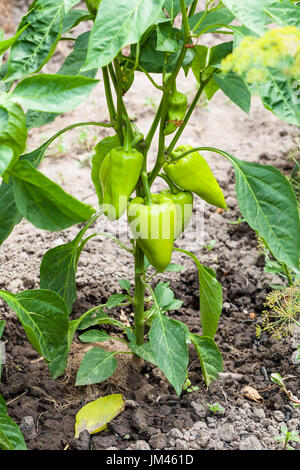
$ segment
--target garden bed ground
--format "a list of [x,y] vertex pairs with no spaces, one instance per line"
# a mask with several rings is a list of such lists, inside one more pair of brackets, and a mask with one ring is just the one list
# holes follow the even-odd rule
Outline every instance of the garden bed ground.
[[[189,374],[192,384],[199,387],[198,391],[177,396],[158,369],[148,364],[143,365],[141,376],[123,357],[119,357],[119,368],[112,377],[103,384],[75,388],[75,377],[86,345],[75,338],[66,375],[51,381],[47,367],[30,345],[17,319],[4,302],[0,301],[0,318],[7,320],[3,338],[6,348],[6,362],[3,368],[0,390],[8,404],[9,415],[21,426],[29,449],[150,449],[273,450],[282,447],[273,437],[280,434],[281,425],[300,431],[300,413],[275,384],[270,381],[270,373],[275,372],[286,378],[287,388],[299,398],[299,366],[293,358],[299,337],[288,338],[279,342],[265,335],[258,341],[255,331],[270,284],[278,279],[264,272],[264,257],[258,252],[256,234],[243,222],[233,224],[240,216],[236,199],[234,172],[227,161],[208,153],[207,157],[225,193],[229,211],[221,213],[210,205],[202,206],[198,199],[196,206],[203,229],[205,245],[215,240],[213,250],[207,250],[189,227],[184,237],[177,242],[177,246],[193,251],[203,264],[214,269],[224,290],[224,306],[215,340],[223,355],[224,373],[207,389],[201,375],[200,365],[195,352],[191,349]],[[244,160],[274,165],[287,174],[293,167],[288,155],[298,149],[299,129],[277,119],[254,99],[249,117],[218,93],[213,100],[198,107],[180,141],[194,146],[205,145],[221,148]],[[39,287],[39,266],[46,249],[74,239],[79,227],[73,227],[60,233],[48,233],[35,228],[23,219],[0,249],[0,288],[13,292]],[[100,237],[96,237],[89,242],[79,261],[77,277],[78,298],[75,302],[72,319],[104,301],[118,289],[118,278],[133,279],[133,262],[119,247]],[[40,169],[73,195],[97,207],[97,203],[90,177],[89,161],[93,144],[111,132],[96,127],[71,130],[50,147]],[[157,280],[169,280],[176,297],[184,301],[181,311],[169,313],[174,318],[186,322],[192,332],[201,333],[197,272],[191,261],[176,253],[172,260],[185,265],[185,271],[160,275]],[[85,434],[74,440],[74,426],[76,413],[86,402],[109,393],[122,393],[126,401],[126,410],[110,423],[107,430],[91,437]],[[61,116],[52,124],[30,132],[29,149],[35,148],[60,128],[79,121],[108,119],[103,88],[100,83],[87,102],[68,115]],[[146,132],[155,112],[157,90],[150,90],[148,80],[138,76],[132,88],[125,98],[131,116],[135,117],[142,132]],[[188,80],[181,76],[178,88],[192,96],[196,86],[190,74]],[[245,395],[245,386],[251,386],[259,392],[261,399],[254,401]],[[117,309],[110,314],[132,321],[132,308],[122,311]],[[213,416],[206,405],[217,402],[224,407],[223,413]],[[114,230],[116,225],[110,226],[101,217],[97,223],[97,230]],[[122,218],[119,228],[123,238],[126,234],[126,219]],[[58,67],[66,50],[55,55]],[[292,444],[295,448],[300,449],[300,444]],[[105,348],[114,344],[103,343]],[[109,329],[114,335],[120,332]],[[153,147],[151,156],[156,155]]]

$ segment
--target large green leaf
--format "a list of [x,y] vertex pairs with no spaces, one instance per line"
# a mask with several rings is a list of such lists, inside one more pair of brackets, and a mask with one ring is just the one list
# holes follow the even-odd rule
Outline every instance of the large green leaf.
[[0,42],[0,55],[8,49],[16,42],[19,37],[23,32],[29,25],[28,24],[23,27],[24,28],[19,29],[15,35],[7,39],[2,39]]
[[84,243],[82,239],[86,231],[98,216],[97,214],[86,226],[82,228],[75,238],[71,242],[57,246],[47,251],[43,257],[40,267],[40,289],[47,289],[58,293],[64,300],[67,306],[69,313],[71,313],[73,304],[76,298],[76,271],[78,259]]
[[17,208],[20,214],[30,222],[37,227],[45,230],[58,231],[89,219],[96,210],[92,207],[82,203],[66,192],[58,185],[34,168],[32,164],[25,160],[20,160],[10,171],[13,181],[14,195]]
[[5,413],[0,413],[0,449],[5,450],[28,450],[25,443],[24,438],[19,428],[15,422]]
[[187,343],[187,328],[180,322],[165,316],[160,313],[155,316],[155,317],[151,323],[151,326],[148,334],[152,355],[154,362],[162,371],[168,380],[173,386],[177,394],[179,396],[186,378],[189,357]]
[[92,17],[86,9],[76,9],[69,11],[69,12],[65,17],[63,23],[62,30],[62,34],[64,34],[75,27],[81,22],[86,20],[90,20],[93,18]]
[[225,153],[234,165],[236,177],[236,189],[238,201],[241,213],[248,223],[264,240],[267,246],[277,260],[284,263],[292,269],[298,271],[299,267],[300,241],[300,235],[299,212],[294,192],[287,178],[277,169],[272,166],[253,163],[242,161],[226,153]]
[[54,358],[52,360],[48,365],[49,370],[52,378],[54,380],[64,373],[68,363],[68,359],[69,353],[75,332],[81,320],[77,320],[73,320],[68,322],[68,332],[60,346],[56,349]]
[[[0,188],[0,246],[9,235],[15,226],[22,220],[22,215],[18,212],[17,207],[15,201],[13,187],[13,182],[11,178],[8,183],[2,182]],[[35,150],[29,153],[21,155],[20,160],[24,159],[30,161],[34,167],[37,167],[43,158],[46,150],[48,146],[49,146],[53,139],[52,138],[47,141],[41,146]]]
[[48,289],[57,292],[65,301],[69,312],[71,312],[73,304],[76,298],[76,283],[75,279],[76,271],[76,260],[78,245],[75,241],[73,241],[66,244],[60,245],[47,251],[43,257],[40,269],[40,289]]
[[300,117],[299,106],[300,98],[299,81],[295,80],[289,81],[286,76],[273,73],[270,69],[268,75],[268,80],[258,86],[258,92],[264,106],[280,119],[287,122],[300,126]]
[[87,77],[44,74],[39,74],[24,79],[19,83],[11,94],[10,99],[30,109],[47,112],[60,113],[66,112],[73,109],[84,100],[85,100],[99,81]]
[[30,342],[37,352],[44,357],[46,361],[52,361],[55,357],[57,348],[59,348],[67,335],[68,329],[68,312],[64,301],[57,293],[46,290],[30,290],[24,291],[18,294],[13,294],[0,289],[0,296],[16,314],[23,327]]
[[28,12],[21,20],[18,30],[23,29],[23,32],[19,36],[12,46],[8,61],[8,71],[5,80],[13,80],[20,79],[29,74],[37,72],[50,58],[53,54],[61,34],[63,22],[66,12],[66,5],[64,1],[58,0],[35,0]]
[[11,166],[16,162],[25,148],[27,136],[27,132],[24,113],[21,107],[18,104],[7,102],[0,107],[1,124],[0,131],[0,176]]
[[212,381],[218,378],[218,374],[223,371],[223,365],[222,356],[217,346],[212,338],[206,336],[202,336],[195,334],[190,334],[191,340],[194,345],[200,361],[203,377],[206,384],[208,387]]
[[[77,37],[75,42],[73,51],[67,57],[58,71],[57,74],[60,75],[77,76],[79,73],[83,76],[94,78],[97,72],[97,69],[90,70],[86,72],[80,72],[81,67],[85,61],[87,52],[88,42],[90,32],[86,32]],[[57,116],[59,116],[59,113],[47,112],[43,112],[31,110],[28,110],[26,114],[26,125],[28,129],[36,127],[40,127],[44,125],[54,121]],[[75,12],[79,10],[74,10]]]
[[111,2],[111,0],[102,0],[98,9],[97,15],[90,36],[88,52],[86,63],[82,68],[83,71],[108,65],[116,56],[123,46],[137,43],[148,28],[155,23],[161,14],[164,0],[120,0],[117,2]]
[[265,0],[264,5],[264,10],[266,14],[270,16],[270,20],[282,26],[295,26],[300,28],[300,8],[298,5],[294,4],[287,0]]
[[261,0],[249,0],[245,1],[237,0],[223,0],[223,2],[228,8],[235,16],[239,20],[247,27],[251,30],[255,32],[260,35],[265,32],[265,23],[264,2]]
[[217,29],[221,26],[230,24],[234,18],[234,16],[225,6],[215,11],[213,10],[208,12],[204,11],[198,12],[189,19],[189,23],[191,28],[195,34],[202,34],[205,32],[212,32]]
[[85,355],[82,361],[77,374],[76,379],[76,386],[85,385],[89,385],[97,383],[102,382],[111,376],[115,370],[117,366],[117,362],[114,356],[116,352],[109,352],[99,347],[96,347],[89,350]]
[[197,266],[199,281],[200,314],[201,323],[203,336],[208,336],[213,338],[216,332],[219,320],[222,310],[223,298],[222,291],[222,287],[216,278],[214,271],[210,268],[206,267],[200,263],[197,257],[192,253],[186,250],[176,248],[176,251],[182,252],[191,257]]
[[22,215],[18,211],[15,203],[13,189],[13,184],[11,179],[8,184],[2,181],[0,188],[0,246],[5,239],[9,236],[13,229],[22,219]]
[[242,77],[233,72],[229,72],[228,74],[224,75],[219,73],[215,73],[213,77],[215,82],[224,93],[238,106],[245,112],[248,114],[250,109],[251,99],[251,93],[248,87]]

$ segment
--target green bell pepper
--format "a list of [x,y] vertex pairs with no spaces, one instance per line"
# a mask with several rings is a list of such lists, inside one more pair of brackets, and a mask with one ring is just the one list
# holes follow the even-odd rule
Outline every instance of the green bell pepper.
[[176,86],[174,88],[168,97],[167,108],[167,122],[164,129],[164,135],[168,135],[174,132],[181,125],[187,110],[187,97],[182,93],[177,91]]
[[192,192],[196,194],[207,202],[220,208],[227,209],[225,199],[222,191],[216,179],[212,173],[209,166],[204,158],[196,151],[189,154],[179,159],[180,155],[194,148],[189,145],[182,145],[171,153],[171,159],[164,164],[163,168],[166,174],[176,185],[185,190]]
[[173,249],[176,211],[175,205],[171,199],[161,194],[152,194],[152,204],[146,205],[144,198],[138,197],[134,198],[128,205],[127,213],[130,227],[137,244],[142,250],[153,267],[159,272],[163,272],[170,263]]
[[192,215],[193,205],[193,194],[188,191],[179,191],[175,193],[168,189],[164,189],[160,194],[171,199],[175,205],[176,209],[176,213],[174,235],[174,240],[181,236],[181,235],[189,224]]
[[143,155],[135,149],[128,147],[118,147],[111,150],[105,157],[100,167],[99,174],[100,183],[103,195],[104,214],[111,220],[116,220],[120,218],[125,211],[130,197],[139,179],[143,163]]

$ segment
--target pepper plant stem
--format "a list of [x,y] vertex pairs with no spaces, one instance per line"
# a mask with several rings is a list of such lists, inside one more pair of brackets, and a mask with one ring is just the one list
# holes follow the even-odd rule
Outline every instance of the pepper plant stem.
[[133,299],[134,309],[134,315],[135,333],[137,345],[142,345],[144,341],[144,303],[145,287],[141,279],[141,276],[144,272],[144,254],[137,244],[136,246],[135,253],[135,291]]
[[122,117],[123,109],[122,88],[122,84],[121,86],[122,81],[121,72],[119,62],[117,57],[114,61],[116,80],[117,85],[116,89],[117,97],[117,106],[116,127],[116,131],[119,137],[121,144],[123,144],[123,139],[122,124],[123,120]]
[[102,72],[104,84],[106,99],[110,117],[110,121],[114,123],[116,116],[116,112],[112,96],[110,84],[108,71],[107,67],[102,67]]

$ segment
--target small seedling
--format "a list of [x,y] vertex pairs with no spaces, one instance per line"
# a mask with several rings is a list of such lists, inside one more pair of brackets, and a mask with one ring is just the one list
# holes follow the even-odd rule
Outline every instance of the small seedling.
[[207,250],[210,251],[212,251],[215,246],[216,242],[216,240],[212,239],[214,240],[212,240],[207,244],[202,246]]
[[283,425],[282,427],[281,425],[281,434],[277,436],[274,437],[274,440],[283,443],[283,450],[296,450],[291,446],[289,444],[289,442],[300,442],[300,437],[297,431],[296,430],[288,431],[287,427]]
[[194,391],[200,390],[198,386],[192,386],[191,383],[190,379],[188,378],[188,374],[185,381],[185,382],[182,388],[186,391],[190,393]]
[[213,415],[216,415],[218,413],[220,414],[224,412],[224,408],[218,403],[214,403],[212,404],[208,403],[207,405],[210,411]]
[[239,217],[236,221],[227,221],[229,224],[234,225],[238,225],[244,222],[245,222],[247,221],[243,218]]
[[286,388],[284,381],[286,378],[290,378],[292,376],[288,376],[284,378],[281,377],[279,373],[272,373],[270,377],[272,382],[276,384],[281,387],[284,392],[290,400],[295,408],[300,406],[300,402],[297,397],[294,396],[291,391]]

